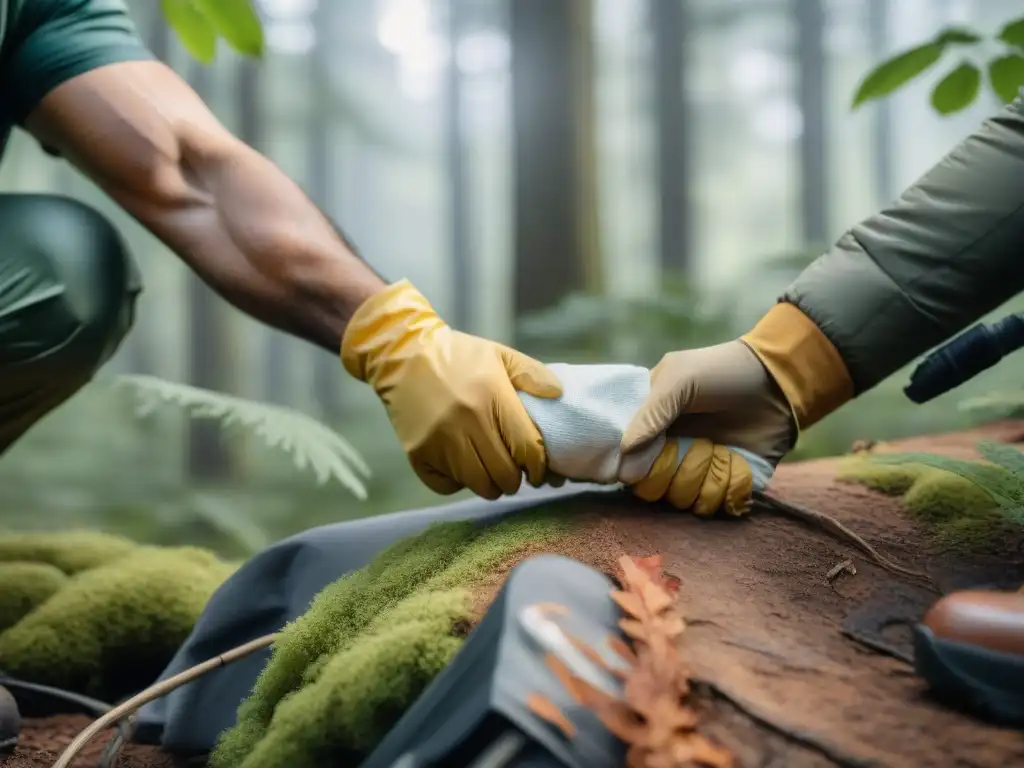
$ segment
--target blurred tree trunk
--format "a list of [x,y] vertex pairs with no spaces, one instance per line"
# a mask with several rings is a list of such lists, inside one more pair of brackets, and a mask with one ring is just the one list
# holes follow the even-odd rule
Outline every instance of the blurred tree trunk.
[[[893,163],[893,120],[891,100],[886,98],[877,101],[872,107],[874,111],[874,176],[876,195],[876,205],[883,206],[891,202],[897,195],[894,185],[892,169]],[[890,0],[868,0],[868,19],[870,48],[874,61],[881,61],[890,54]]]
[[596,172],[592,0],[511,0],[509,5],[512,52],[512,98],[514,131],[515,279],[514,309],[517,316],[549,307],[574,290],[600,291],[601,269],[597,221],[597,176]]
[[[331,44],[337,19],[334,11],[339,9],[338,3],[321,1],[316,4],[311,17],[315,34],[314,48],[308,56],[311,110],[307,125],[307,162],[308,194],[327,216],[335,218],[333,176],[335,166],[332,145],[334,102],[329,74],[332,59]],[[333,424],[341,415],[339,396],[341,370],[339,357],[326,354],[320,349],[315,349],[313,364],[313,392],[322,417]]]
[[[197,276],[189,273],[187,287],[190,329],[189,338],[189,356],[190,382],[195,386],[218,391],[230,391],[232,380],[231,330],[226,307],[222,299]],[[189,480],[200,483],[222,481],[230,477],[234,470],[233,456],[223,437],[220,427],[215,421],[190,419],[186,463]],[[205,100],[209,98],[211,69],[196,62],[191,62],[190,82],[198,94]]]
[[475,284],[471,250],[464,147],[462,81],[457,59],[457,47],[462,35],[464,20],[464,9],[462,0],[447,0],[449,57],[444,91],[445,105],[445,144],[449,193],[448,201],[453,301],[452,325],[460,330],[471,332],[470,324],[474,315],[473,299]]
[[800,144],[801,209],[804,245],[824,246],[828,236],[830,207],[826,113],[826,63],[824,51],[824,37],[825,15],[824,0],[792,0],[798,31],[798,99],[803,121],[803,129]]
[[648,0],[649,18],[654,46],[655,105],[657,120],[656,130],[658,151],[660,253],[662,270],[682,276],[691,268],[691,250],[692,215],[689,200],[689,125],[685,90],[688,29],[687,8],[688,0]]

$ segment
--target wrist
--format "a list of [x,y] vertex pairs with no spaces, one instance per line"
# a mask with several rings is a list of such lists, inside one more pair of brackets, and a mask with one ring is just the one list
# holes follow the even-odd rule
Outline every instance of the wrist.
[[397,358],[410,338],[444,325],[426,298],[407,280],[403,279],[388,286],[366,299],[356,310],[349,321],[342,337],[340,356],[345,370],[355,378],[373,385],[383,361]]
[[799,429],[806,429],[838,408],[853,397],[854,388],[847,366],[836,348],[816,324],[795,305],[783,302],[775,305],[750,332],[740,338],[761,361],[783,393],[790,406]]

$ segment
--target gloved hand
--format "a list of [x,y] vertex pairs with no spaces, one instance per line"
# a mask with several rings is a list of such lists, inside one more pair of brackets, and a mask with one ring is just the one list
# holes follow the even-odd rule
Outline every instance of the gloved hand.
[[544,399],[561,396],[561,383],[543,364],[503,345],[453,330],[440,319],[426,299],[405,279],[368,299],[354,314],[343,336],[341,358],[350,375],[371,385],[382,400],[398,437],[418,477],[437,494],[450,494],[467,487],[482,498],[493,499],[519,490],[524,470],[529,482],[536,487],[546,481],[546,457],[542,438],[517,396],[517,389]]
[[800,430],[815,423],[851,397],[854,390],[846,367],[835,347],[806,315],[792,304],[777,303],[748,335],[734,341],[711,347],[668,353],[652,371],[650,394],[625,431],[620,447],[624,453],[632,453],[661,433],[696,438],[677,469],[671,440],[646,478],[634,486],[634,491],[649,501],[664,497],[675,505],[709,515],[721,506],[737,515],[747,506],[750,494],[750,467],[743,458],[726,449],[726,445],[746,449],[768,460],[774,466],[794,445]]

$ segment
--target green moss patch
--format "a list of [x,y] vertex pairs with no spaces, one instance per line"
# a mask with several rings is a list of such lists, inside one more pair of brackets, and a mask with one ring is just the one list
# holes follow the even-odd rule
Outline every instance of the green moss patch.
[[915,464],[885,465],[875,464],[868,459],[850,459],[836,478],[846,482],[855,482],[891,496],[901,496],[906,509],[927,528],[939,543],[947,546],[966,547],[982,544],[1005,531],[1008,525],[1004,515],[987,493],[971,482],[952,473]]
[[[60,540],[62,534],[50,534],[51,543],[34,534],[21,540],[33,543],[18,552],[40,556],[44,563],[0,563],[0,594],[29,596],[0,603],[13,613],[31,603],[31,607],[0,633],[0,667],[16,677],[94,696],[104,700],[115,700],[149,685],[161,672],[191,630],[214,590],[230,575],[234,567],[218,560],[212,553],[192,548],[164,548],[132,546],[124,551],[116,540],[99,537],[90,540],[101,545],[77,558],[71,551],[74,542],[90,541],[88,537],[71,536],[72,545]],[[102,549],[112,561],[83,570],[85,562],[99,562]],[[46,586],[31,586],[37,580]],[[65,569],[76,575],[64,576]]]
[[110,563],[134,552],[139,547],[136,543],[121,537],[94,531],[71,531],[58,534],[39,532],[13,533],[0,535],[0,563],[29,562],[49,564],[70,575]]
[[68,577],[63,571],[48,563],[18,562],[0,563],[0,632],[13,626],[29,613],[52,596],[68,582]]
[[325,764],[355,764],[367,755],[459,649],[472,618],[473,588],[483,583],[494,569],[529,550],[550,545],[565,531],[564,517],[534,510],[483,528],[472,523],[442,524],[392,546],[364,568],[329,585],[316,597],[307,613],[284,629],[249,699],[240,707],[237,725],[223,736],[211,759],[212,768],[317,768]]

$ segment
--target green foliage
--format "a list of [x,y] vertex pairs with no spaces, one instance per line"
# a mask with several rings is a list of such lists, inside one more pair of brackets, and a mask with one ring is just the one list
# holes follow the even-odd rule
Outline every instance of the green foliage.
[[291,455],[297,468],[312,470],[320,485],[334,478],[361,500],[368,496],[362,480],[370,476],[370,469],[360,455],[343,437],[306,415],[288,408],[266,404],[148,376],[120,376],[119,384],[133,388],[137,395],[139,404],[138,414],[143,417],[162,404],[173,404],[184,408],[192,418],[217,420],[223,427],[244,426],[271,447],[280,449]]
[[138,547],[135,552],[73,576],[60,589],[0,635],[0,657],[6,672],[24,679],[90,695],[105,700],[116,700],[149,684],[161,672],[188,634],[215,589],[230,575],[235,566],[220,561],[209,552],[193,548],[168,548]]
[[470,522],[438,525],[390,547],[368,565],[328,586],[316,597],[307,613],[285,628],[249,699],[240,707],[237,725],[224,735],[211,759],[212,768],[255,768],[288,765],[292,768],[312,767],[338,760],[354,765],[366,755],[456,652],[471,611],[470,589],[523,549],[548,544],[564,530],[562,520],[538,510],[482,527]]
[[[906,510],[925,526],[939,544],[959,548],[967,548],[990,541],[1006,531],[1009,523],[987,493],[975,484],[955,474],[918,463],[879,463],[893,455],[851,460],[838,476],[840,480],[858,483],[890,496],[901,496]],[[903,462],[906,456],[896,456],[893,462]]]
[[520,319],[518,345],[546,361],[591,362],[613,359],[652,367],[668,351],[727,339],[732,331],[728,313],[710,308],[686,285],[669,281],[658,294],[646,297],[627,298],[577,293],[568,296],[553,308],[528,315]]
[[1016,524],[1024,525],[1024,457],[1019,450],[1011,446],[990,441],[980,441],[976,447],[986,462],[967,461],[925,453],[892,454],[872,457],[873,461],[883,465],[906,464],[917,464],[953,474],[972,484],[987,495],[994,506],[998,507],[1007,519]]
[[48,599],[66,584],[68,577],[59,569],[46,563],[22,562],[0,563],[0,632],[13,626],[29,613]]
[[1014,392],[995,392],[990,394],[961,401],[958,405],[959,410],[977,415],[987,421],[1009,418],[1018,418],[1024,415],[1024,390]]
[[976,99],[980,89],[981,79],[981,72],[978,67],[969,62],[964,62],[948,73],[934,88],[931,95],[931,105],[939,114],[946,115],[959,111],[965,108]]
[[236,51],[246,56],[261,57],[264,49],[264,40],[262,26],[251,0],[161,0],[161,8],[169,25],[175,32],[190,55],[207,64],[213,61],[216,53],[217,39],[222,38]]
[[[976,52],[987,46],[996,46],[1000,51],[986,60],[984,65],[990,90],[1004,103],[1013,102],[1024,82],[1024,18],[1007,22],[994,37],[987,38],[976,31],[962,27],[951,27],[941,30],[933,39],[884,61],[864,77],[853,98],[853,109],[869,101],[886,97],[935,67],[951,49],[957,49]],[[968,61],[961,61],[942,78],[932,90],[930,103],[939,114],[948,115],[961,111],[973,103],[981,92],[982,66]]]

